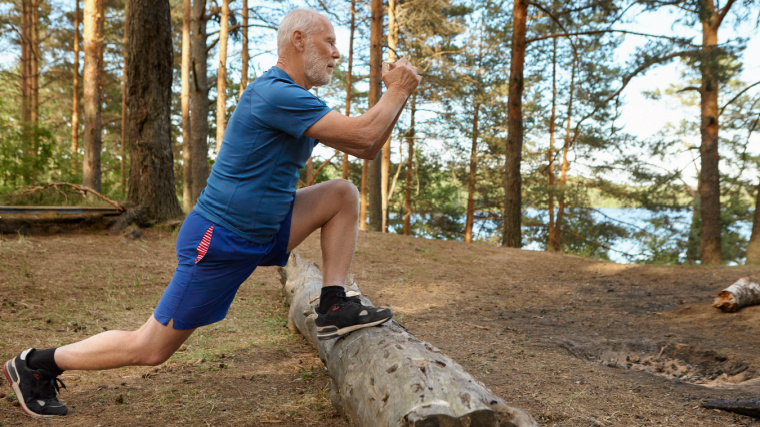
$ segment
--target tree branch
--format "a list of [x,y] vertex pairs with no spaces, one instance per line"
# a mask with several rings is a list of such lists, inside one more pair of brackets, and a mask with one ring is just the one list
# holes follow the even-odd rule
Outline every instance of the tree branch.
[[[562,15],[570,13],[578,12],[595,7],[601,5],[605,5],[610,2],[607,0],[599,0],[599,1],[582,6],[577,8],[571,9],[560,10],[555,13],[558,15]],[[534,2],[529,2],[529,4],[543,10],[542,5]]]
[[552,34],[533,38],[526,40],[527,43],[543,40],[551,38],[564,37],[583,35],[590,35],[608,33],[616,33],[636,35],[653,38],[660,38],[675,41],[680,40],[676,37],[648,34],[625,30],[608,29],[604,30],[597,30],[569,33]]
[[311,179],[308,184],[308,186],[311,186],[314,182],[316,178],[323,168],[329,164],[333,158],[334,158],[340,153],[337,149],[336,152],[328,159],[323,162],[320,166],[314,173]]
[[728,0],[728,1],[724,7],[719,11],[718,17],[714,25],[715,28],[718,28],[727,14],[729,10],[735,1],[736,0]]
[[52,188],[61,193],[60,187],[69,187],[77,191],[84,196],[89,193],[113,206],[118,210],[122,212],[127,210],[119,203],[106,197],[88,186],[63,182],[51,182],[48,183],[28,188],[12,194],[15,195],[20,196],[43,190],[48,188]]
[[594,115],[605,105],[611,100],[619,95],[635,76],[643,72],[653,65],[665,62],[678,57],[687,56],[699,52],[698,50],[676,52],[665,56],[664,57],[654,58],[645,61],[634,70],[623,78],[623,82],[620,88],[611,94],[589,113],[578,121],[574,130],[574,141],[580,131],[580,127],[583,122]]
[[[251,24],[244,26],[241,24],[237,24],[235,25],[229,26],[228,31],[232,32],[233,31],[244,27],[246,28],[250,28],[252,27],[270,29],[275,31],[279,28],[269,25],[255,24]],[[217,34],[219,34],[221,30],[217,30],[207,34],[207,37]]]
[[207,45],[206,50],[207,53],[211,51],[216,45],[219,41],[219,37],[210,44],[211,45]]
[[699,92],[701,91],[701,88],[696,86],[687,86],[689,87],[685,87],[677,91],[677,93],[678,93],[686,92],[692,90]]
[[760,80],[748,86],[737,94],[736,96],[729,101],[720,109],[719,116],[723,114],[725,108],[735,101],[743,94],[753,87],[760,84]]

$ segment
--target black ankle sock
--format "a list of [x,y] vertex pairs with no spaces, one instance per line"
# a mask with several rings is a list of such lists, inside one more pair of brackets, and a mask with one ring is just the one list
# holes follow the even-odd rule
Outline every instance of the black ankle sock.
[[333,305],[341,301],[341,297],[345,296],[345,292],[343,286],[329,286],[321,288],[320,304],[318,310],[319,313],[323,314],[327,312]]
[[48,372],[54,376],[60,376],[64,371],[59,368],[55,362],[54,355],[56,348],[50,348],[52,349],[36,350],[29,353],[26,359],[28,367],[34,370],[42,369]]

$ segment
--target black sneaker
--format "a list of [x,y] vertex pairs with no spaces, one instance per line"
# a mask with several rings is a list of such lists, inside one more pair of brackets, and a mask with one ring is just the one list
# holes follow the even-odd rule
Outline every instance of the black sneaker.
[[379,325],[389,320],[393,317],[393,312],[388,308],[379,308],[362,305],[359,296],[343,296],[341,302],[335,304],[324,314],[317,312],[317,317],[316,322],[318,339],[323,340],[339,337],[359,329]]
[[16,395],[23,410],[29,415],[36,418],[50,418],[68,414],[68,407],[59,401],[56,396],[60,386],[66,388],[61,380],[42,369],[32,370],[27,365],[26,357],[33,349],[27,349],[14,358],[5,363],[4,372]]

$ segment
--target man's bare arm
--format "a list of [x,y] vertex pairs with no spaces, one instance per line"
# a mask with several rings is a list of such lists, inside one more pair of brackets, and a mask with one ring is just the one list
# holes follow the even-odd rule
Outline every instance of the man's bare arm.
[[420,80],[416,67],[413,67],[403,58],[394,66],[387,64],[383,64],[383,78],[388,89],[379,102],[367,112],[357,117],[347,117],[332,111],[306,130],[304,135],[317,139],[323,144],[360,158],[369,159],[374,159],[390,135],[408,98],[416,87]]

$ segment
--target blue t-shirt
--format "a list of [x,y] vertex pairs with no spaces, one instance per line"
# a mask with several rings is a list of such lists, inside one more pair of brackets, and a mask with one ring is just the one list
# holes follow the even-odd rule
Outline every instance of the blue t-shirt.
[[304,88],[298,85],[281,68],[273,67],[246,88],[227,125],[222,146],[205,187],[198,199],[194,209],[199,215],[255,243],[268,243],[279,230],[279,225],[287,214],[294,196],[300,169],[304,167],[317,140],[303,136],[303,132],[330,111],[326,104]]

